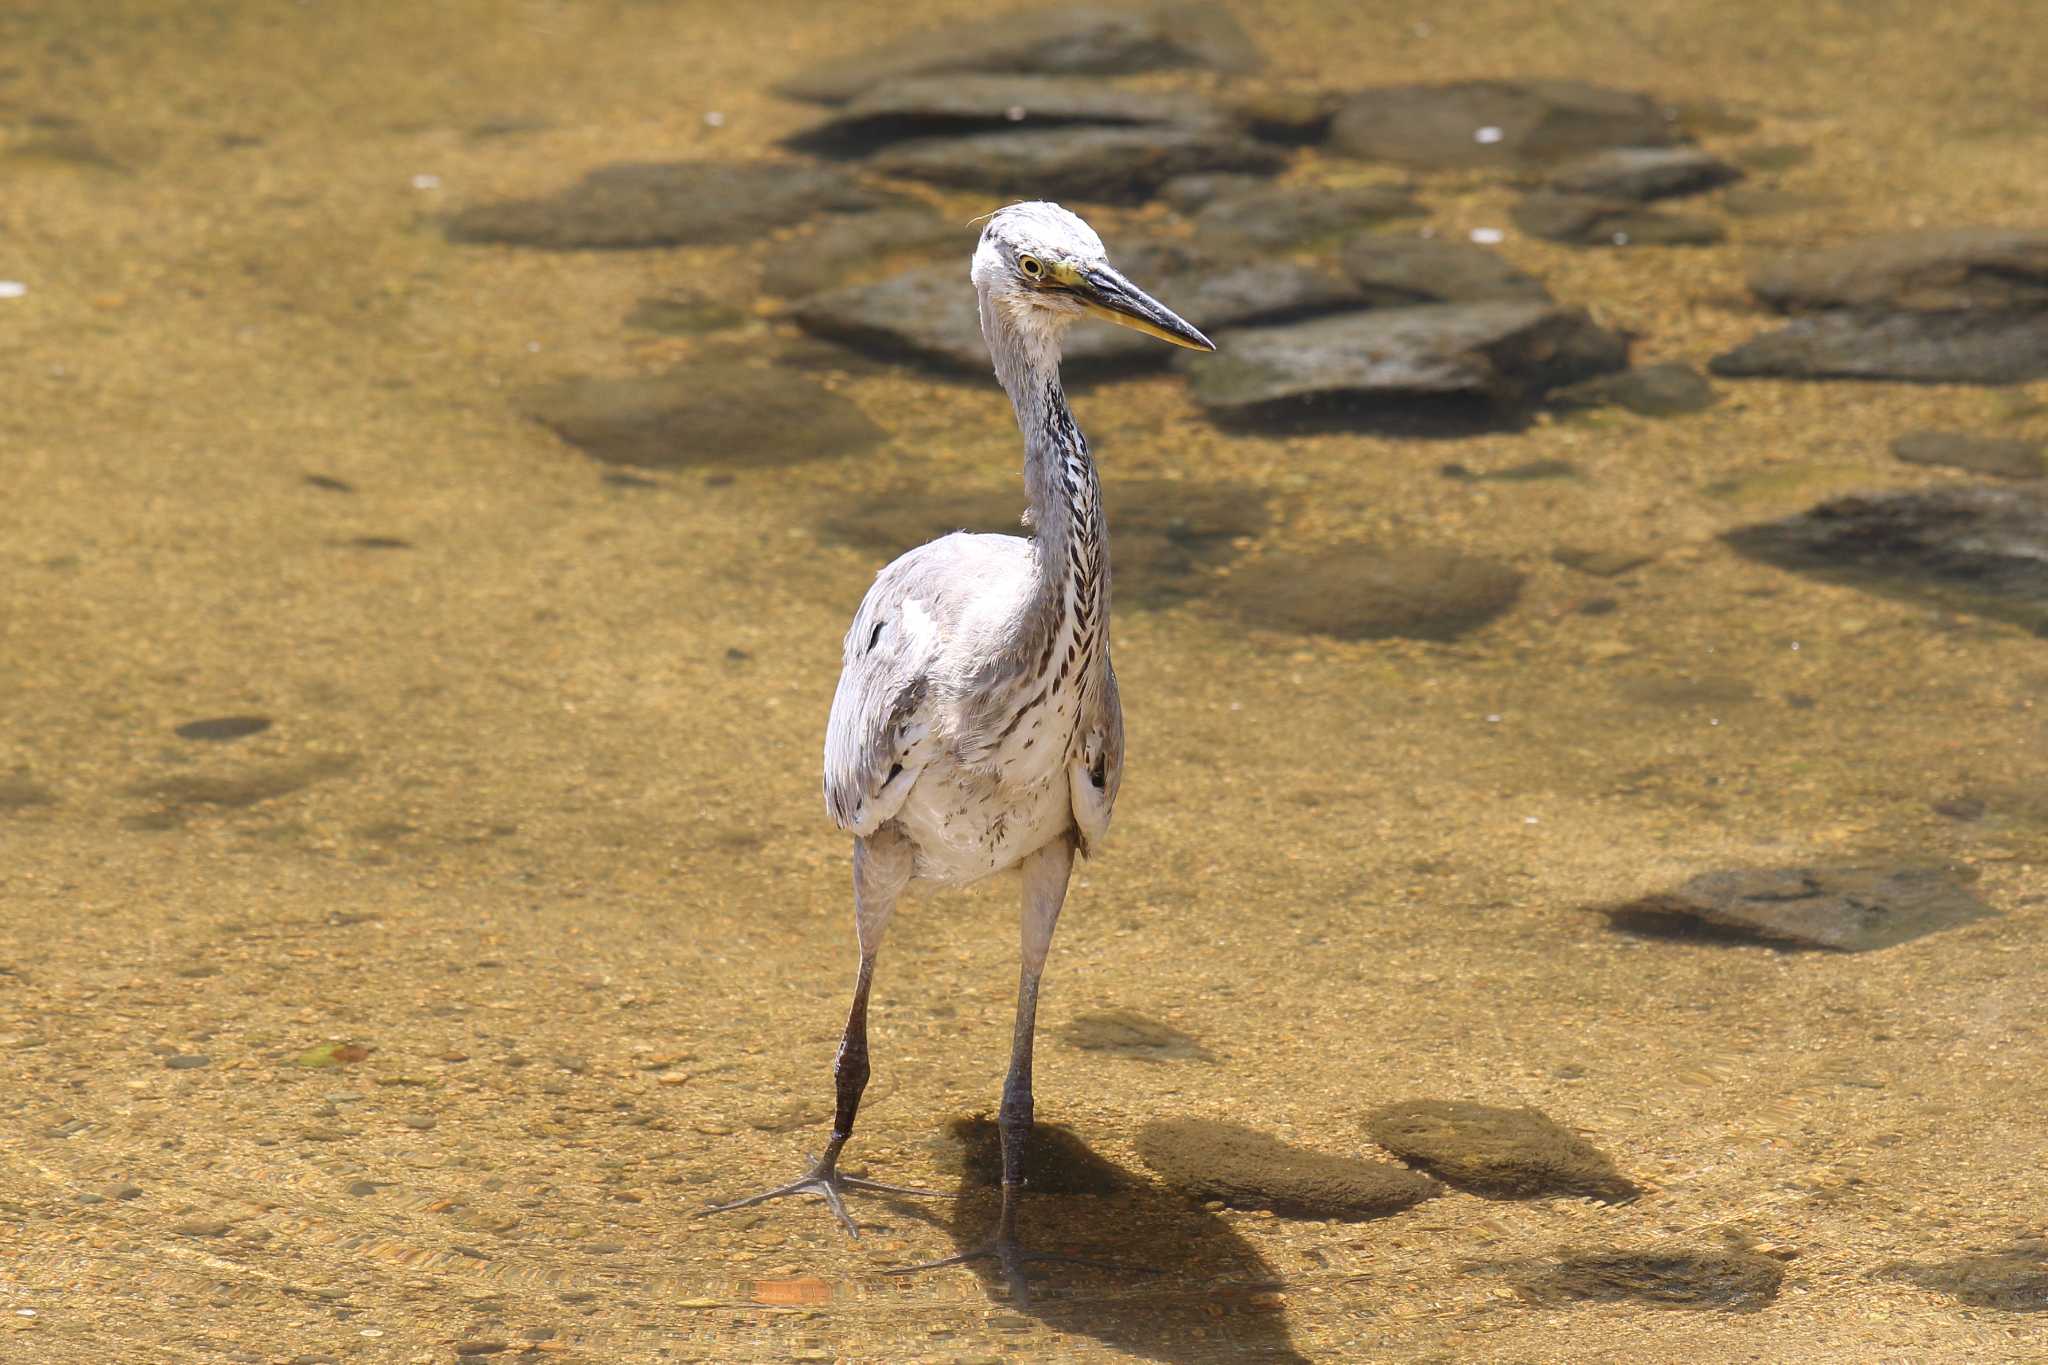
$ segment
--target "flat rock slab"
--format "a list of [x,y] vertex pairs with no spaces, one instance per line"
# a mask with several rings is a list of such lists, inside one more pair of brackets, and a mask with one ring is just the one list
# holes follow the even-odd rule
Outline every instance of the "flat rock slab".
[[1372,1140],[1406,1160],[1423,1166],[1450,1185],[1489,1197],[1512,1199],[1574,1194],[1609,1201],[1630,1200],[1640,1193],[1594,1146],[1533,1108],[1505,1108],[1469,1102],[1422,1100],[1392,1105],[1370,1116],[1367,1127]]
[[1663,106],[1647,95],[1565,80],[1487,80],[1435,85],[1414,85],[1369,89],[1354,96],[1333,116],[1329,136],[1330,149],[1346,155],[1431,169],[1533,169],[1604,148],[1670,146],[1684,141],[1681,130]]
[[986,18],[893,36],[867,51],[822,63],[778,84],[778,94],[826,104],[840,104],[879,84],[906,77],[956,72],[1097,76],[1182,68],[1244,73],[1257,68],[1261,60],[1257,48],[1222,4],[1169,2],[1134,6],[1084,5],[1008,11]]
[[1567,406],[1617,406],[1644,416],[1663,417],[1700,412],[1719,402],[1719,395],[1705,377],[1689,365],[1669,362],[1602,376],[1554,391],[1547,398],[1551,404]]
[[1286,153],[1233,128],[1215,124],[1165,124],[1132,126],[1079,125],[911,141],[885,148],[864,163],[878,173],[952,188],[982,191],[1014,198],[1073,199],[1126,204],[1145,200],[1170,178],[1200,172],[1274,174],[1285,165]]
[[1517,600],[1524,575],[1499,561],[1437,547],[1387,547],[1344,545],[1308,554],[1279,550],[1234,571],[1217,586],[1216,600],[1251,626],[1345,639],[1403,638],[1449,640],[1468,634],[1504,614]]
[[1939,312],[1964,309],[2048,309],[2048,231],[1995,228],[1950,228],[1883,236],[1779,256],[1756,270],[1749,281],[1753,294],[1785,311],[1843,308]]
[[1966,433],[1931,431],[1911,432],[1892,441],[1890,449],[1897,458],[1907,463],[1960,469],[2001,478],[2032,479],[2048,476],[2048,444],[2037,440],[1985,437]]
[[1740,942],[1761,942],[1852,952],[1889,948],[1939,931],[1993,916],[1994,912],[1953,875],[1936,868],[1838,868],[1734,869],[1698,875],[1674,890],[1603,910],[1619,929],[1661,937],[1685,937],[1688,922],[1718,932],[1709,936]]
[[2009,1312],[2048,1312],[2048,1241],[2027,1239],[2005,1251],[1961,1256],[1948,1261],[1927,1263],[1898,1262],[1884,1268],[1886,1274],[1950,1296],[1971,1306]]
[[1192,1199],[1224,1201],[1235,1207],[1269,1209],[1282,1214],[1307,1218],[1359,1220],[1396,1213],[1443,1192],[1438,1182],[1398,1165],[1305,1150],[1248,1127],[1196,1117],[1148,1122],[1136,1139],[1140,1157],[1169,1186]]
[[1505,403],[1526,401],[1553,387],[1625,367],[1628,341],[1597,326],[1584,311],[1535,301],[1487,300],[1378,309],[1283,325],[1245,329],[1203,367],[1189,367],[1194,397],[1211,412],[1234,413],[1297,400],[1345,396],[1443,394],[1474,395]]
[[[1062,1196],[1105,1196],[1130,1188],[1135,1182],[1129,1174],[1094,1151],[1070,1126],[1041,1120],[1035,1122],[1024,1155],[1025,1184],[1035,1194]],[[998,1122],[984,1114],[951,1119],[942,1139],[931,1146],[936,1166],[966,1186],[999,1189],[1002,1176],[1001,1137]]]
[[1538,1271],[1517,1275],[1517,1290],[1535,1302],[1633,1302],[1661,1308],[1753,1312],[1774,1302],[1785,1278],[1781,1263],[1757,1252],[1712,1248],[1662,1247],[1648,1250],[1569,1250],[1559,1253],[1552,1264]]
[[1785,568],[1856,586],[1901,594],[2009,620],[2048,634],[2048,494],[2031,485],[1961,485],[1885,494],[1857,495],[1826,501],[1790,518],[1739,528],[1722,537],[1742,554]]
[[533,391],[524,402],[527,415],[605,464],[674,469],[707,464],[781,465],[858,453],[888,438],[849,398],[785,372],[732,361],[706,360],[654,377],[568,379]]
[[1222,248],[1291,249],[1337,239],[1394,221],[1426,216],[1426,210],[1405,187],[1386,185],[1335,188],[1311,186],[1265,187],[1216,199],[1194,215],[1195,236],[1206,245]]
[[1855,309],[1797,318],[1782,329],[1755,338],[1711,360],[1709,371],[1725,377],[1830,378],[1938,383],[2015,384],[2048,377],[2048,308],[1871,313]]
[[776,241],[761,256],[761,288],[765,293],[788,299],[819,293],[890,266],[919,261],[945,259],[958,263],[956,284],[971,299],[966,266],[975,248],[978,230],[972,225],[921,208],[835,216],[820,220],[813,230]]
[[999,75],[956,74],[889,81],[866,90],[823,121],[784,140],[787,146],[824,155],[861,156],[902,141],[990,132],[1027,132],[1070,125],[1143,126],[1171,124],[1233,126],[1236,121],[1225,109],[1192,92],[1135,90],[1108,85],[1096,79]]
[[1708,245],[1725,240],[1725,230],[1718,222],[1693,216],[1669,214],[1645,208],[1629,199],[1540,191],[1524,198],[1509,211],[1515,225],[1529,235],[1570,245],[1593,246]]
[[1546,182],[1549,188],[1561,194],[1593,196],[1642,202],[1699,193],[1743,178],[1743,170],[1694,146],[1611,147],[1570,160],[1551,171]]
[[[980,328],[974,293],[962,263],[950,262],[908,270],[877,282],[830,291],[799,301],[790,314],[807,332],[886,357],[905,359],[960,374],[989,375],[992,365]],[[1118,254],[1119,265],[1140,286],[1210,335],[1255,322],[1313,314],[1356,305],[1358,293],[1334,271],[1283,260],[1226,260],[1176,246],[1155,251],[1140,247]],[[1063,354],[1070,375],[1083,380],[1101,372],[1164,367],[1172,361],[1175,349],[1147,335],[1098,320],[1083,319],[1067,333]]]
[[[1122,479],[1105,477],[1103,497],[1110,525],[1114,596],[1118,608],[1163,609],[1205,594],[1214,584],[1209,572],[1239,558],[1238,542],[1264,533],[1270,521],[1262,490],[1246,486],[1193,484],[1179,481]],[[857,548],[880,561],[955,530],[1021,534],[1022,496],[1015,492],[974,494],[905,487],[850,505],[837,502],[817,527],[822,539]],[[1105,1046],[1128,1033],[1127,1043],[1155,1056],[1188,1056],[1174,1037],[1155,1032],[1168,1027],[1116,1010],[1090,1015],[1086,1032],[1068,1039],[1079,1047]]]
[[459,211],[444,224],[449,240],[462,243],[498,243],[559,250],[644,248],[751,241],[818,214],[862,212],[907,204],[901,197],[865,187],[841,170],[805,164],[705,160],[667,163],[620,163],[592,170],[577,183],[545,198],[484,203]]
[[1364,234],[1347,240],[1340,254],[1341,267],[1371,307],[1397,307],[1425,303],[1507,299],[1546,302],[1551,298],[1544,284],[1497,253],[1470,242],[1430,238]]

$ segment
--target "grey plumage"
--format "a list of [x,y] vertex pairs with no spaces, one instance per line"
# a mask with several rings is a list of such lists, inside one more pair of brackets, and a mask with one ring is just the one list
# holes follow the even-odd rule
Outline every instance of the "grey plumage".
[[912,879],[959,886],[1011,868],[1023,874],[1022,962],[1012,1062],[999,1115],[1004,1151],[1004,1211],[990,1246],[934,1265],[986,1254],[998,1258],[1015,1294],[1026,1293],[1014,1233],[1022,1148],[1031,1123],[1031,1043],[1039,981],[1076,849],[1086,854],[1106,836],[1121,780],[1124,724],[1106,634],[1111,592],[1108,539],[1096,470],[1059,381],[1060,338],[1076,319],[1093,314],[1196,349],[1213,349],[1201,334],[1130,284],[1109,265],[1101,240],[1078,217],[1051,203],[1021,203],[991,215],[970,269],[997,378],[1010,396],[1023,438],[1030,537],[957,533],[911,550],[880,571],[848,630],[825,743],[824,798],[830,818],[855,837],[855,918],[862,959],[837,1069],[839,1109],[827,1151],[801,1180],[723,1209],[794,1193],[820,1193],[852,1234],[859,1235],[839,1196],[844,1187],[886,1189],[842,1176],[835,1169],[867,1077],[866,1003],[877,951],[898,899]]

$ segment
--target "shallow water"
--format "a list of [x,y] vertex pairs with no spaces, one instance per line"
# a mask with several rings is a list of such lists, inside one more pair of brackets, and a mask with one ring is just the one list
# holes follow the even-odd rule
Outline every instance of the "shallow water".
[[[0,9],[0,257],[5,499],[0,501],[0,840],[0,1358],[447,1361],[469,1345],[567,1360],[748,1359],[2029,1359],[2039,1316],[1958,1298],[1886,1267],[2003,1252],[2045,1220],[2039,957],[2048,928],[2047,654],[2019,624],[1792,573],[1740,557],[1716,537],[1844,493],[1956,482],[1886,448],[1919,427],[2048,437],[2048,388],[1720,381],[1721,404],[1689,418],[1543,415],[1525,430],[1443,436],[1219,431],[1169,373],[1077,394],[1139,582],[1114,619],[1131,751],[1113,840],[1075,877],[1041,1007],[1037,1108],[1131,1178],[1123,1193],[1035,1200],[1027,1231],[1165,1273],[1146,1280],[1057,1271],[1028,1313],[966,1269],[895,1280],[880,1272],[978,1241],[990,1209],[864,1201],[858,1246],[805,1202],[697,1222],[693,1209],[791,1176],[829,1122],[829,1067],[853,966],[845,843],[819,811],[816,762],[844,624],[876,567],[891,493],[984,507],[1016,489],[1016,431],[996,389],[826,351],[757,299],[754,247],[554,253],[449,244],[437,224],[461,205],[546,192],[605,162],[778,153],[817,112],[766,93],[782,75],[971,5],[707,6],[677,3],[97,4]],[[1270,63],[1246,88],[1308,90],[1489,75],[1583,77],[1756,121],[1702,137],[1718,153],[1800,144],[1812,157],[1771,177],[1797,211],[1730,219],[1725,246],[1600,252],[1505,236],[1505,254],[1636,341],[1636,362],[1705,361],[1771,324],[1742,286],[1758,253],[1916,226],[2048,222],[2048,35],[2029,4],[1495,4],[1237,7]],[[1408,1099],[1533,1106],[1589,1140],[1646,1193],[1629,1203],[1447,1196],[1355,1224],[1192,1205],[1150,1180],[1135,1138],[1149,1119],[1226,1118],[1320,1151],[1373,1156],[1365,1116]],[[907,905],[880,962],[871,1091],[848,1159],[883,1180],[952,1186],[951,1121],[994,1108],[1008,1042],[1016,953],[1012,888],[1000,884]],[[525,417],[522,396],[563,376],[652,374],[690,360],[788,353],[888,434],[847,459],[654,470],[623,478]],[[1617,932],[1599,912],[1729,866],[1948,866],[1997,915],[1865,955]],[[1525,577],[1510,609],[1450,641],[1329,638],[1231,609],[1230,577],[1360,542],[1501,560]],[[1520,1293],[1516,1266],[1665,1243],[1762,1251],[1785,1265],[1776,1301],[1746,1315]],[[1442,234],[1506,226],[1510,186],[1455,174],[1418,191]],[[1117,495],[1250,503],[1222,542],[1178,543],[1172,522]],[[680,289],[739,325],[674,335],[621,320]],[[1172,1026],[1192,1047],[1083,1047],[1112,1009]],[[1614,578],[1565,567],[1560,548],[1648,556]],[[1400,178],[1306,151],[1292,179]],[[247,714],[273,723],[237,738],[182,738],[180,724]],[[1089,211],[1111,246],[1161,210]],[[370,1048],[359,1061],[297,1064],[332,1040]],[[1550,461],[1571,478],[1457,479]],[[903,546],[952,514],[905,508]]]

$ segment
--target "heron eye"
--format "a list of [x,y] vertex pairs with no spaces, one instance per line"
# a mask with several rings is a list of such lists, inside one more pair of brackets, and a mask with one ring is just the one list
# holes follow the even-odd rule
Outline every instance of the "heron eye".
[[1034,257],[1026,255],[1018,257],[1018,267],[1026,277],[1035,280],[1042,278],[1044,274],[1044,268],[1040,261]]

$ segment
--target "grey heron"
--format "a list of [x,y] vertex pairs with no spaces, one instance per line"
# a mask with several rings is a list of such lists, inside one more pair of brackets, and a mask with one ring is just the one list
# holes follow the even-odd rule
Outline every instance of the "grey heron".
[[879,571],[848,631],[825,743],[824,796],[830,817],[853,837],[854,914],[859,950],[856,984],[835,1066],[836,1113],[829,1141],[808,1171],[789,1184],[703,1211],[714,1214],[796,1194],[820,1195],[851,1236],[860,1236],[842,1193],[933,1194],[844,1175],[837,1168],[870,1073],[866,1023],[875,959],[899,898],[912,881],[961,886],[1014,868],[1021,880],[1021,964],[1010,1063],[998,1113],[1002,1155],[1001,1211],[988,1244],[910,1271],[992,1257],[1017,1298],[1027,1297],[1022,1264],[1056,1258],[1020,1248],[1016,1233],[1024,1153],[1033,1120],[1032,1052],[1041,976],[1076,852],[1087,855],[1105,836],[1119,788],[1125,736],[1106,628],[1111,593],[1108,540],[1096,470],[1058,375],[1062,337],[1073,321],[1093,315],[1193,350],[1215,349],[1199,331],[1125,279],[1110,263],[1100,237],[1076,215],[1052,203],[1025,201],[990,215],[971,262],[981,328],[1023,436],[1030,537],[957,532],[909,551]]

